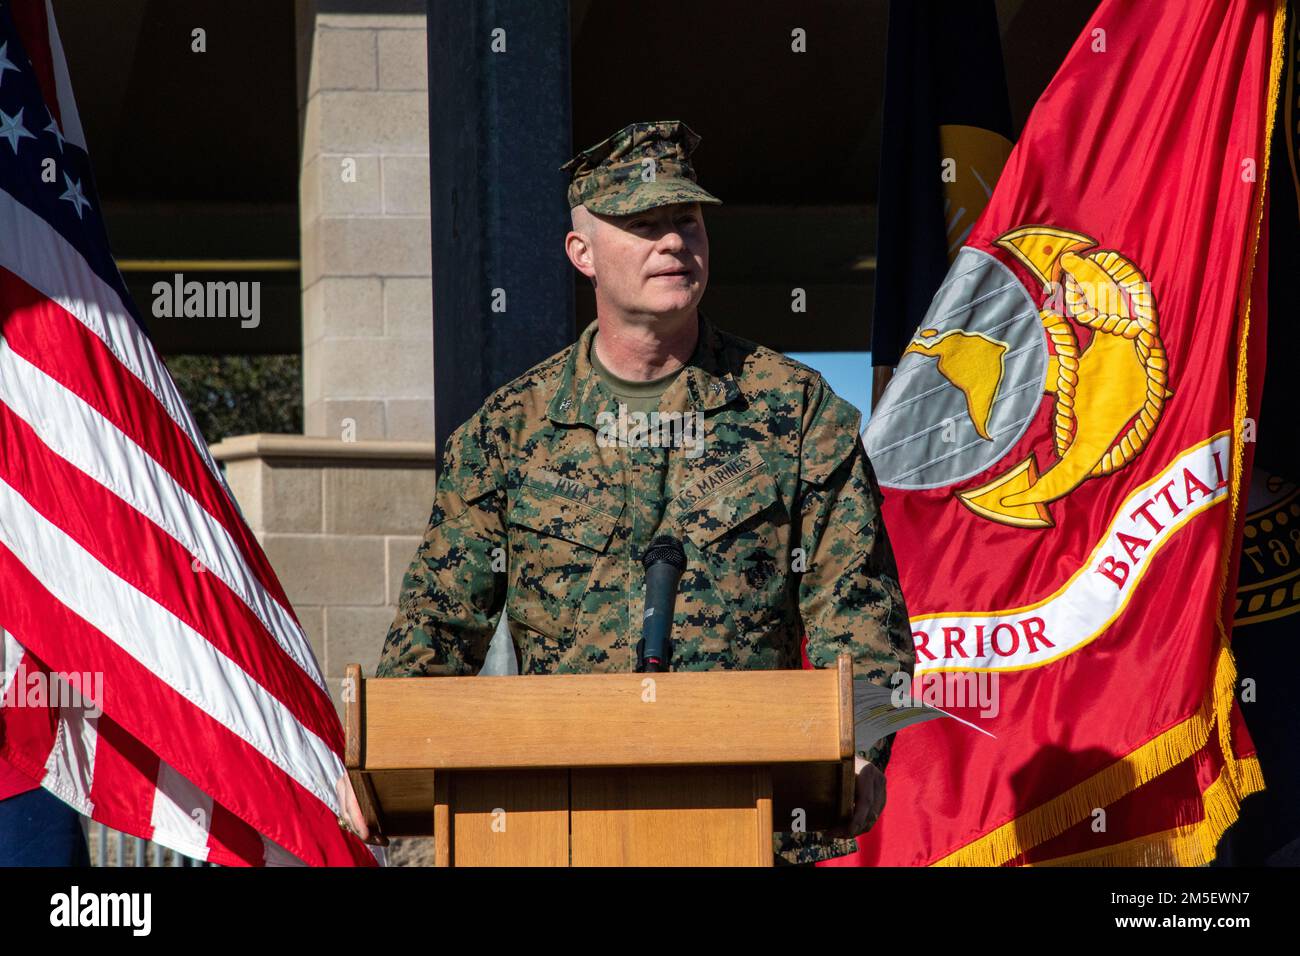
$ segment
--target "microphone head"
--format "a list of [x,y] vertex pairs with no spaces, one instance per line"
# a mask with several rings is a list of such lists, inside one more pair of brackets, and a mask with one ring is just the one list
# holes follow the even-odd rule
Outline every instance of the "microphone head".
[[686,558],[682,544],[674,537],[667,535],[662,535],[655,538],[643,556],[643,567],[648,569],[652,564],[663,563],[668,563],[680,571],[684,570],[686,566]]

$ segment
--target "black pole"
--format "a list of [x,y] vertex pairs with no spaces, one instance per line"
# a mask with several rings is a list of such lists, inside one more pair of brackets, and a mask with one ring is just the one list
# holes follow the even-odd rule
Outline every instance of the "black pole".
[[435,434],[440,456],[445,439],[480,406],[490,392],[572,342],[573,276],[561,244],[569,225],[565,175],[557,170],[571,155],[570,42],[568,0],[427,0],[435,405]]

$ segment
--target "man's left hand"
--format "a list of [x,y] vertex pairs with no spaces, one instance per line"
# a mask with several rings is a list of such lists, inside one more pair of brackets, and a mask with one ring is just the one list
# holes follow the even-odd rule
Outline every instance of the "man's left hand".
[[349,777],[346,773],[336,781],[336,793],[344,815],[338,818],[341,828],[346,822],[347,828],[366,843],[381,846],[388,846],[388,839],[380,834],[372,834],[360,809],[359,804]]
[[829,832],[832,837],[844,839],[857,837],[869,831],[876,822],[883,810],[886,800],[886,786],[884,774],[874,765],[860,756],[855,756],[855,795],[853,813],[848,825],[834,828]]

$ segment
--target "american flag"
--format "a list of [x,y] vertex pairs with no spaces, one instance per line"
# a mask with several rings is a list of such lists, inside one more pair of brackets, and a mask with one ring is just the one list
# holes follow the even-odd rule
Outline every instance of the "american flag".
[[[229,865],[374,865],[375,858],[363,843],[339,829],[334,782],[343,774],[341,725],[303,630],[148,336],[109,250],[86,149],[49,0],[0,1],[0,756],[86,816],[197,858]],[[68,700],[74,687],[88,707]]]

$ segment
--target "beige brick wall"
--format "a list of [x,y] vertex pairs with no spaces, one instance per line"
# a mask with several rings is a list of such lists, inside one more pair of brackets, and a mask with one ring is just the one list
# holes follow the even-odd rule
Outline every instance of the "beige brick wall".
[[435,492],[434,449],[432,442],[393,441],[353,442],[304,436],[248,435],[229,439],[213,447],[214,456],[225,463],[227,479],[245,517],[263,547],[302,624],[340,711],[339,687],[347,663],[360,663],[366,676],[373,675],[387,630],[395,615],[400,585],[427,523]]
[[[424,16],[412,14],[316,12],[310,0],[298,0],[302,150],[300,189],[303,302],[304,433],[332,438],[433,440],[433,367],[426,40]],[[376,6],[358,1],[358,10]]]

